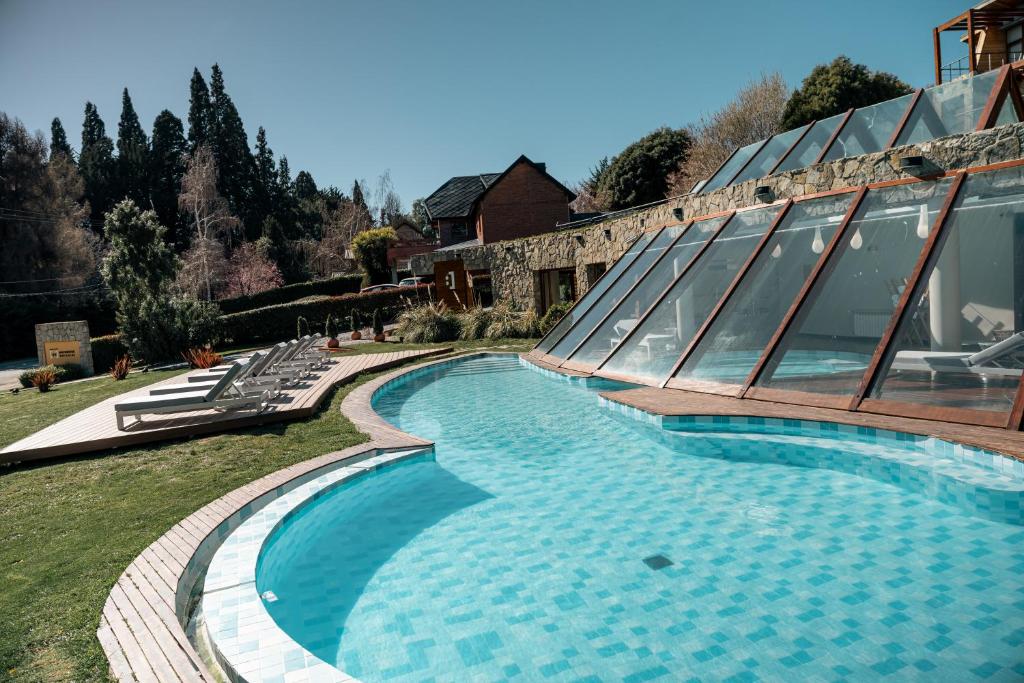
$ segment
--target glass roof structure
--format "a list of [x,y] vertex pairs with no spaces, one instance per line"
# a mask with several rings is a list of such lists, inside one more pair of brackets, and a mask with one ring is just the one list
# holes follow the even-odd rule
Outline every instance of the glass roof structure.
[[910,178],[796,198],[706,217],[651,233],[650,239],[638,241],[594,288],[538,346],[533,355],[553,365],[638,384],[776,402],[1019,429],[1024,416],[1024,159],[925,179]]
[[737,149],[710,178],[694,187],[693,193],[703,194],[748,180],[805,167],[816,163],[883,151],[899,145],[916,144],[940,137],[968,132],[1024,120],[1020,98],[1008,96],[1017,76],[1007,67],[941,84],[893,99],[833,116]]

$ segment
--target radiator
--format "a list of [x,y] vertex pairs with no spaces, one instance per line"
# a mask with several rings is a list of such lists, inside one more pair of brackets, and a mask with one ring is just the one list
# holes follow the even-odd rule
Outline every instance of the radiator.
[[891,317],[891,311],[879,311],[855,310],[853,313],[853,332],[855,337],[871,337],[878,338],[882,336],[888,324]]

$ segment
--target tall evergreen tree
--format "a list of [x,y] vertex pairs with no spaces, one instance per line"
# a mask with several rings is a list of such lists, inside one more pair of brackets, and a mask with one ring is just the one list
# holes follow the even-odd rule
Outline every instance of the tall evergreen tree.
[[254,157],[255,169],[255,178],[252,204],[261,221],[272,214],[277,197],[277,171],[273,153],[268,144],[264,127],[259,127],[256,139],[256,149]]
[[201,144],[212,144],[212,109],[209,90],[205,81],[199,70],[195,67],[190,84],[190,104],[188,118],[189,129],[188,133],[189,151],[194,152]]
[[105,126],[94,104],[87,102],[85,106],[85,114],[83,123],[82,142],[79,158],[79,168],[85,187],[85,196],[91,206],[91,217],[96,221],[102,221],[105,214],[114,205],[114,187],[116,168],[113,152],[113,141],[105,134]]
[[254,240],[260,236],[260,217],[254,215],[251,199],[255,182],[256,169],[242,121],[236,108],[226,91],[222,71],[215,63],[212,68],[210,93],[213,116],[213,150],[219,172],[218,188],[229,202],[233,212],[241,218],[246,228],[246,238]]
[[188,149],[181,120],[168,110],[163,110],[154,120],[150,153],[151,165],[151,195],[153,206],[162,224],[168,228],[168,237],[179,249],[185,246],[185,233],[178,209],[178,195],[180,191],[181,179],[184,172],[184,156]]
[[314,199],[318,194],[318,190],[314,180],[310,173],[306,171],[300,171],[296,177],[295,184],[295,194],[298,199],[303,200]]
[[352,194],[352,201],[356,206],[368,211],[368,207],[365,199],[363,190],[358,180],[355,180],[353,185]]
[[128,90],[124,88],[122,96],[122,111],[118,126],[117,156],[118,182],[118,198],[130,198],[139,205],[146,205],[149,193],[148,170],[148,142],[132,103]]
[[64,155],[69,159],[73,159],[73,152],[68,142],[66,134],[62,124],[59,118],[54,118],[51,124],[50,158],[52,158],[58,155]]
[[278,168],[278,191],[282,194],[291,196],[293,189],[289,164],[286,156],[282,156],[279,161]]

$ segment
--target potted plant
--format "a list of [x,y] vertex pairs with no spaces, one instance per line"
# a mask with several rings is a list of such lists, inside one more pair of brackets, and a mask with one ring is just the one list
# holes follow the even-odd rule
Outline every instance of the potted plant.
[[337,338],[338,334],[338,325],[336,320],[333,315],[328,314],[325,326],[325,333],[328,338],[327,345],[328,348],[338,348],[340,344]]
[[357,311],[354,308],[350,313],[349,319],[351,334],[350,338],[353,340],[361,340],[360,321]]
[[373,340],[375,342],[381,342],[385,341],[384,329],[379,308],[374,309],[372,321],[372,330],[374,335]]

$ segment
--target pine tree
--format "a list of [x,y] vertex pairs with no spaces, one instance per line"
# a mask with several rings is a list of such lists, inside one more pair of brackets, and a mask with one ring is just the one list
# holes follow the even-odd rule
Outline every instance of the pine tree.
[[254,196],[252,201],[255,211],[261,222],[272,214],[277,197],[277,171],[273,153],[268,144],[264,127],[259,127],[256,139],[256,151],[254,156],[255,170]]
[[219,171],[218,188],[229,202],[233,212],[241,218],[246,227],[246,237],[253,240],[259,237],[259,217],[254,214],[251,201],[255,182],[256,169],[242,121],[238,112],[226,91],[222,71],[215,63],[212,68],[210,93],[213,116],[213,142],[212,147]]
[[288,161],[286,156],[282,156],[279,161],[278,168],[278,191],[282,194],[291,196],[293,190]]
[[131,198],[137,205],[146,205],[149,193],[148,170],[148,142],[135,111],[127,87],[122,93],[122,111],[118,126],[118,138],[117,142],[118,198]]
[[195,67],[190,84],[190,105],[188,117],[189,131],[188,130],[189,151],[194,152],[201,144],[211,144],[212,109],[208,87],[199,70]]
[[95,106],[90,101],[85,104],[85,114],[83,123],[82,142],[79,158],[79,168],[85,187],[85,196],[91,206],[91,217],[96,221],[102,221],[105,214],[114,204],[114,184],[116,168],[113,152],[113,141],[105,134],[105,126]]
[[52,158],[58,155],[64,155],[69,159],[73,159],[73,152],[68,142],[64,128],[59,118],[54,118],[51,124],[50,158]]
[[296,177],[295,184],[295,194],[297,198],[301,200],[306,199],[312,199],[316,197],[318,193],[317,187],[311,174],[306,171],[300,171]]
[[184,172],[184,156],[188,150],[182,121],[168,110],[163,110],[154,120],[150,153],[151,165],[151,196],[153,205],[162,225],[167,226],[169,240],[179,248],[184,248],[186,240],[178,209],[178,195],[180,191],[181,179]]

